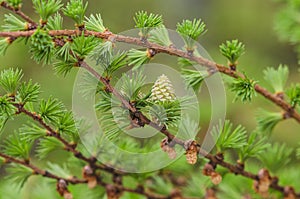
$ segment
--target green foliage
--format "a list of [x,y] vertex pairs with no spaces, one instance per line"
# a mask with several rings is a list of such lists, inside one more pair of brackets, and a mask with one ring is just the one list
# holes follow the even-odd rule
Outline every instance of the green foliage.
[[83,0],[70,0],[67,4],[65,8],[63,9],[63,13],[67,16],[71,18],[75,21],[77,27],[84,25],[84,17],[88,4],[88,2],[87,1],[84,5]]
[[168,31],[163,24],[159,27],[151,30],[149,34],[151,36],[148,39],[149,42],[151,42],[164,46],[171,46],[172,44],[172,43],[169,37]]
[[6,118],[9,118],[16,113],[16,108],[12,103],[12,98],[7,96],[0,96],[0,119],[1,117],[3,121],[1,122],[4,122]]
[[243,163],[248,159],[252,157],[258,157],[259,155],[259,154],[263,153],[266,148],[269,147],[269,143],[268,145],[266,141],[266,138],[263,138],[259,137],[257,132],[252,132],[248,138],[247,143],[247,144],[238,149],[239,160],[242,164]]
[[294,84],[296,85],[292,85],[286,92],[287,95],[289,99],[289,103],[290,103],[292,107],[296,107],[298,105],[299,107],[300,103],[300,85],[298,84]]
[[75,138],[75,136],[77,133],[77,131],[75,127],[75,122],[72,114],[73,113],[68,111],[68,112],[63,113],[59,118],[58,122],[57,123],[57,129],[58,133],[65,134],[65,135],[69,135],[73,138]]
[[285,65],[279,65],[278,69],[270,68],[270,67],[263,71],[265,80],[270,84],[276,93],[279,93],[284,91],[284,87],[288,78],[289,72],[288,67]]
[[72,69],[76,66],[77,62],[74,60],[75,61],[70,60],[72,61],[57,60],[57,61],[53,63],[54,71],[55,69],[56,74],[63,75],[64,77],[68,74],[69,74]]
[[239,98],[241,98],[242,103],[243,102],[252,100],[253,96],[256,96],[255,89],[255,85],[257,82],[248,78],[246,75],[244,78],[239,77],[233,80],[233,82],[230,86],[232,91],[236,93],[235,97],[235,101]]
[[131,74],[123,74],[121,80],[120,87],[119,89],[122,95],[123,96],[124,96],[126,100],[131,101],[137,101],[141,99],[143,97],[141,91],[142,86],[146,83],[145,82],[146,77],[143,75],[142,70],[138,71],[131,72],[133,73]]
[[77,61],[75,57],[74,56],[73,50],[72,47],[72,42],[74,42],[70,39],[65,41],[64,45],[59,48],[57,48],[55,54],[58,58],[60,60],[65,61],[63,62],[73,61],[75,63]]
[[1,86],[3,90],[10,95],[15,95],[20,84],[20,82],[23,76],[22,70],[18,69],[18,68],[14,70],[15,69],[9,68],[11,69],[8,69],[1,71],[0,76],[0,88]]
[[47,22],[48,18],[53,14],[55,13],[62,7],[61,0],[32,0],[34,7],[36,11],[39,15],[41,18],[41,22],[42,24]]
[[[115,52],[115,42],[109,38],[101,39],[86,35],[84,30],[110,34],[104,25],[100,14],[84,17],[88,4],[80,0],[70,0],[62,11],[76,22],[76,35],[49,36],[48,30],[63,30],[63,18],[57,13],[62,6],[60,0],[33,0],[34,7],[41,18],[40,25],[32,36],[28,38],[33,59],[38,62],[49,63],[55,61],[54,66],[56,73],[66,75],[88,57],[97,63],[93,69],[110,83],[118,82],[113,86],[123,98],[152,121],[150,127],[154,123],[161,125],[184,142],[190,139],[200,139],[202,135],[198,135],[200,123],[181,111],[185,110],[184,103],[194,104],[186,97],[177,98],[173,86],[165,75],[158,78],[150,92],[149,85],[145,85],[146,78],[139,68],[161,51],[154,49],[133,49],[126,52]],[[90,144],[88,150],[79,138],[79,133],[85,134],[90,131],[89,126],[79,125],[71,111],[67,111],[61,102],[51,97],[47,99],[39,99],[40,85],[30,80],[21,84],[22,70],[7,69],[0,72],[0,85],[7,94],[0,94],[0,131],[8,119],[15,115],[26,116],[22,110],[28,110],[32,113],[27,116],[31,121],[22,126],[18,132],[9,134],[0,147],[2,153],[13,158],[0,158],[0,164],[8,164],[12,166],[7,169],[9,178],[21,188],[30,176],[37,173],[22,165],[31,164],[30,152],[40,159],[45,159],[63,151],[68,154],[63,163],[55,157],[55,163],[49,162],[45,171],[66,179],[87,179],[82,173],[83,166],[90,165],[96,173],[99,186],[91,190],[85,183],[81,185],[68,183],[68,189],[75,198],[105,198],[105,188],[100,186],[112,183],[112,176],[119,177],[105,169],[95,168],[105,166],[99,161],[93,162],[93,157],[108,157],[108,165],[121,171],[120,164],[136,164],[137,160],[124,156],[113,148],[105,149],[98,147],[104,140],[101,132],[97,132],[94,137],[86,137]],[[211,132],[218,153],[222,153],[226,150],[233,149],[234,155],[229,157],[233,160],[239,158],[238,163],[244,163],[250,158],[259,158],[264,166],[274,173],[283,172],[290,162],[293,150],[285,145],[275,144],[271,147],[267,142],[268,135],[279,121],[286,119],[284,113],[274,113],[261,110],[258,116],[258,129],[248,137],[245,128],[239,125],[235,128],[228,120],[214,127]],[[106,137],[122,150],[134,153],[147,153],[160,150],[159,142],[163,135],[159,134],[152,138],[146,139],[128,136],[123,132],[138,127],[143,134],[141,119],[131,112],[96,78],[88,74],[83,81],[82,93],[86,92],[86,96],[96,96],[96,113],[99,118],[100,127]],[[200,175],[199,168],[209,160],[197,161],[196,171],[191,165],[186,164],[186,157],[182,156],[173,164],[157,172],[142,174],[127,174],[122,177],[124,187],[138,190],[137,185],[142,184],[146,191],[164,194],[166,198],[173,198],[172,192],[178,188],[186,195],[200,197],[210,197],[205,191],[213,186],[211,180]],[[176,50],[170,39],[167,29],[162,24],[162,17],[142,11],[135,14],[134,20],[140,31],[142,45],[148,45],[147,41]],[[226,173],[232,168],[230,163],[211,160],[212,167],[217,166],[216,171],[223,176],[223,183],[213,190],[221,198],[240,198],[242,193],[244,197],[257,197],[248,188],[252,186],[253,179],[238,178],[234,175],[225,173],[220,166],[227,167]],[[200,20],[193,19],[177,23],[177,31],[183,38],[188,55],[201,56],[196,50],[196,41],[205,31],[205,24]],[[179,58],[178,62],[181,67],[181,73],[188,86],[195,90],[199,89],[203,80],[211,74],[208,70],[198,71],[191,68],[198,63],[184,58]],[[233,80],[231,88],[242,101],[250,101],[255,94],[255,81],[245,76]],[[265,78],[272,86],[277,94],[283,91],[288,75],[288,68],[280,65],[278,69],[269,68],[264,71]],[[236,39],[220,45],[220,51],[228,60],[230,65],[236,65],[238,59],[244,52],[244,45]],[[20,31],[29,29],[29,22],[24,22],[12,14],[5,15],[4,31]],[[296,84],[285,92],[293,109],[300,104],[300,86]],[[4,54],[7,48],[16,38],[15,37],[0,39],[0,54]],[[137,162],[141,168],[166,160],[158,160]],[[8,4],[16,7],[15,14],[23,15],[17,12],[21,2],[17,0],[7,0]],[[248,161],[244,174],[253,170],[257,171],[257,166]],[[126,193],[121,198],[145,198],[135,193]],[[162,149],[184,152],[179,145],[169,146]],[[33,195],[38,198],[49,197],[44,191],[38,190]],[[135,70],[130,75],[124,71],[129,64]],[[14,158],[25,162],[20,165],[12,164]],[[196,150],[186,150],[187,155],[197,154]],[[66,143],[73,144],[75,150],[66,147]],[[41,189],[50,190],[46,185],[41,183]],[[55,198],[59,195],[46,192]],[[295,154],[300,158],[300,148]],[[34,162],[35,165],[44,166],[39,162]],[[51,188],[55,192],[54,182]],[[216,154],[211,153],[208,158]]]
[[[300,147],[298,147],[296,151],[296,155],[299,160],[300,158]],[[300,146],[300,143],[299,144]]]
[[153,176],[151,180],[153,182],[148,186],[153,190],[155,190],[155,192],[166,195],[170,193],[171,192],[173,187],[171,183],[163,179],[162,177],[158,176]]
[[259,156],[260,161],[264,164],[264,168],[265,167],[271,171],[271,172],[276,173],[280,170],[282,169],[290,163],[291,159],[291,155],[293,151],[293,149],[285,145],[287,144],[283,143],[273,143],[271,147],[267,147],[264,151],[264,153],[260,153]]
[[107,77],[112,77],[113,73],[125,66],[127,65],[127,57],[126,53],[117,53],[112,56],[110,64],[105,67],[105,64],[104,67],[104,75]]
[[54,15],[49,17],[48,20],[47,25],[46,23],[46,28],[49,30],[59,30],[63,29],[63,20],[62,16],[58,13],[57,13]]
[[204,197],[205,195],[205,190],[209,187],[211,186],[211,182],[210,182],[209,178],[204,178],[202,175],[198,174],[199,175],[195,174],[197,175],[193,175],[190,177],[189,178],[187,186],[185,186],[183,191],[186,195],[190,196],[199,197]]
[[33,175],[33,170],[29,168],[19,164],[12,164],[5,170],[9,173],[9,177],[8,179],[11,183],[17,187],[17,189],[21,189],[24,185],[28,179],[29,177]]
[[46,179],[42,179],[38,178],[39,182],[40,183],[33,185],[33,188],[31,192],[31,198],[34,199],[44,199],[46,195],[49,198],[53,199],[58,197],[58,195],[55,189],[49,189],[49,185],[50,186],[52,185],[51,180]]
[[[84,184],[81,185],[69,186],[70,192],[75,196],[77,196],[77,198],[82,199],[86,198],[90,199],[94,199],[105,198],[105,189],[101,187],[96,187],[92,189],[88,188],[89,187]],[[123,195],[122,198],[124,197]],[[127,198],[130,199],[132,198]],[[43,199],[42,197],[41,199]]]
[[100,14],[96,14],[96,15],[95,17],[92,13],[89,18],[87,17],[85,17],[85,26],[87,30],[89,30],[99,32],[103,32],[107,30],[105,27],[104,27],[102,18]]
[[64,148],[64,146],[60,141],[53,137],[48,137],[46,138],[40,139],[37,146],[36,151],[35,149],[38,158],[40,159],[44,159],[52,152],[53,152],[57,150],[63,150]]
[[32,80],[27,81],[29,82],[23,82],[20,86],[17,93],[16,100],[18,102],[22,104],[25,104],[29,102],[35,102],[38,100],[38,96],[40,93],[40,85],[36,83],[32,83]]
[[63,178],[71,178],[73,176],[67,167],[66,163],[61,166],[57,164],[49,162],[48,163],[47,170],[52,173]]
[[205,28],[206,26],[204,22],[200,19],[194,19],[193,21],[189,20],[183,20],[183,22],[177,24],[177,32],[182,36],[184,40],[186,45],[186,49],[189,51],[194,51],[195,47],[195,40],[198,40],[199,36],[200,36],[205,33]]
[[93,37],[85,37],[83,34],[82,36],[73,38],[72,48],[71,46],[72,51],[76,54],[77,59],[79,59],[83,60],[94,48],[98,44],[97,40]]
[[186,83],[187,87],[191,87],[192,88],[196,91],[198,91],[204,79],[209,76],[208,72],[207,71],[203,71],[193,70],[183,68],[181,71],[182,76],[184,79]]
[[99,98],[95,107],[100,116],[99,115],[99,120],[101,128],[105,134],[105,135],[107,139],[116,141],[122,133],[124,133],[125,128],[129,128],[127,127],[130,126],[130,120],[128,120],[129,115],[128,114],[128,110],[127,110],[122,107],[120,107],[120,101],[116,99],[111,94],[106,92],[102,90],[102,91],[99,92]]
[[56,49],[55,56],[56,54],[56,60],[53,64],[54,69],[57,74],[65,76],[75,67],[78,67],[78,61],[80,61],[84,59],[93,49],[97,44],[97,42],[92,42],[94,41],[94,37],[83,38],[83,34],[82,36],[71,38],[66,39],[64,45]]
[[114,53],[113,50],[113,43],[109,41],[108,41],[101,43],[95,47],[93,51],[90,53],[90,57],[94,60],[96,61],[96,65],[100,65],[101,66],[101,70],[103,70],[102,75],[103,76],[109,78],[111,78],[114,72],[123,67],[127,65],[127,54],[124,52],[120,52]]
[[93,75],[86,71],[83,74],[83,80],[79,85],[79,91],[83,96],[83,97],[87,99],[95,96],[95,94],[102,91],[103,89],[103,85],[102,83],[98,81],[98,79],[93,76]]
[[298,0],[287,0],[289,1],[284,1],[284,4],[283,4],[281,9],[277,14],[275,21],[275,29],[277,32],[280,38],[284,41],[286,41],[296,46],[295,47],[295,48],[299,55],[300,49],[299,47],[300,41],[299,33],[300,31],[298,24],[299,23],[298,18],[299,10],[300,6]]
[[187,115],[185,115],[181,118],[181,122],[179,128],[179,133],[182,134],[182,138],[185,140],[193,139],[197,134],[200,130],[199,124],[195,121],[189,116]]
[[228,174],[226,175],[225,175],[222,181],[218,187],[220,190],[220,192],[216,194],[218,198],[227,199],[240,199],[241,197],[242,196],[249,197],[257,199],[262,199],[259,195],[254,193],[255,192],[251,190],[252,185],[253,187],[253,183],[251,180],[244,178],[232,174]]
[[112,98],[111,94],[104,91],[100,91],[99,93],[100,97],[99,95],[99,100],[95,107],[97,111],[105,112],[110,111],[112,103],[111,102],[111,98]]
[[28,24],[19,19],[15,16],[12,14],[5,14],[4,17],[5,17],[4,21],[5,23],[2,27],[4,31],[16,31],[27,30],[28,28]]
[[61,117],[63,113],[64,107],[63,109],[63,105],[61,102],[54,98],[51,97],[47,99],[49,100],[41,100],[39,107],[39,114],[41,118],[47,122],[51,122],[52,123],[57,124]]
[[122,195],[122,199],[146,199],[146,197],[141,195],[139,195],[135,193],[132,193],[126,192]]
[[10,43],[10,39],[8,38],[2,38],[4,39],[0,39],[0,56],[4,56],[7,49]]
[[140,11],[136,13],[134,17],[135,25],[136,23],[135,27],[140,29],[140,33],[139,34],[143,39],[147,39],[149,37],[148,33],[150,32],[151,28],[153,28],[161,26],[163,22],[162,17],[161,15],[156,15],[152,13],[149,14],[145,11]]
[[239,58],[239,57],[245,53],[245,47],[243,43],[238,41],[239,40],[233,40],[231,41],[227,41],[219,46],[221,54],[228,59],[229,63],[232,65],[236,65]]
[[94,60],[96,61],[96,65],[101,65],[104,69],[108,68],[111,62],[113,55],[113,43],[109,41],[108,41],[101,43],[95,47],[93,51],[91,52],[90,57]]
[[52,59],[54,52],[54,44],[51,37],[46,31],[41,29],[37,29],[34,34],[30,37],[30,52],[32,53],[32,57],[35,61],[39,63],[42,62],[45,64],[49,64],[52,60]]
[[243,126],[239,125],[233,130],[233,124],[228,120],[226,120],[223,126],[222,121],[220,121],[218,126],[213,127],[212,134],[213,138],[216,143],[216,148],[218,152],[222,152],[227,149],[237,149],[243,147],[247,144],[247,134],[245,129]]
[[205,31],[205,29],[206,25],[200,20],[202,19],[194,19],[193,21],[187,20],[183,20],[183,22],[177,24],[177,31],[183,36],[187,36],[194,40],[197,40],[199,36],[203,34]]
[[33,142],[27,142],[26,139],[22,139],[25,137],[24,136],[16,132],[11,134],[5,140],[3,144],[2,143],[3,151],[4,153],[10,156],[23,159],[25,160],[29,160],[31,147]]
[[22,0],[7,0],[7,3],[11,6],[15,8],[13,9],[17,9],[21,8],[22,4]]
[[152,118],[152,120],[160,125],[164,125],[167,127],[165,128],[173,127],[177,127],[179,122],[181,118],[181,104],[180,100],[173,100],[175,101],[171,101],[157,102],[153,104],[149,107],[147,109]]
[[[2,130],[3,130],[5,125],[8,120],[8,119],[5,115],[4,117],[2,113],[0,116],[0,136],[2,132]],[[0,157],[0,166],[2,161]]]
[[270,135],[275,126],[281,121],[283,120],[283,114],[279,112],[271,112],[261,109],[257,112],[256,117],[258,125],[258,130],[266,135]]
[[[188,67],[194,66],[198,64],[197,63],[188,59],[184,58],[178,58],[178,62],[179,66],[183,68]],[[197,53],[197,51],[194,52]]]
[[24,124],[19,130],[21,137],[22,135],[22,140],[24,140],[26,142],[33,142],[33,141],[38,139],[47,135],[47,130],[37,125],[32,123],[33,124]]
[[146,51],[142,51],[134,49],[132,49],[127,53],[129,64],[130,66],[134,66],[133,69],[133,70],[137,70],[138,69],[144,64],[149,62],[150,61],[150,57],[149,57],[147,49]]

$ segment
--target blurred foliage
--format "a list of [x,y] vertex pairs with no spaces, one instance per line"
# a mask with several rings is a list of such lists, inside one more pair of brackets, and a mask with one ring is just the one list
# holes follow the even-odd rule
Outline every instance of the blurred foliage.
[[290,43],[295,46],[295,48],[298,54],[300,54],[300,34],[299,21],[299,17],[300,1],[298,0],[276,0],[276,2],[280,2],[283,6],[277,14],[276,19],[275,28],[279,35],[281,39]]
[[[91,13],[102,13],[85,19],[88,23],[87,29],[96,30],[102,32],[107,28],[114,32],[122,31],[134,27],[133,19],[135,11],[140,10],[162,14],[167,28],[175,29],[177,22],[187,18],[202,18],[209,32],[200,39],[200,43],[207,49],[216,61],[222,63],[226,61],[218,52],[218,45],[227,40],[238,39],[247,45],[247,56],[243,56],[240,60],[241,70],[245,70],[249,76],[259,79],[263,79],[263,69],[269,66],[276,66],[281,63],[290,65],[292,79],[296,79],[299,75],[296,71],[296,56],[292,52],[291,47],[277,41],[276,35],[272,29],[272,20],[276,12],[277,4],[272,4],[268,1],[235,1],[231,0],[225,1],[195,1],[184,2],[177,0],[167,0],[160,2],[149,2],[135,0],[130,3],[116,0],[100,2],[91,0],[87,9],[85,2],[74,0],[64,9],[64,13],[74,20],[77,26],[83,25],[84,13],[87,17]],[[36,82],[40,82],[44,91],[41,96],[55,96],[40,102],[39,110],[43,119],[56,125],[61,125],[68,128],[57,128],[63,132],[73,131],[72,115],[68,114],[64,119],[59,111],[62,105],[56,101],[54,97],[59,97],[69,108],[71,104],[72,86],[76,73],[69,70],[58,61],[56,69],[57,73],[62,74],[71,73],[68,78],[63,79],[54,75],[49,67],[40,67],[29,59],[31,55],[27,53],[28,46],[12,45],[5,57],[0,57],[1,69],[12,66],[19,66],[24,70],[27,80],[29,75]],[[298,13],[299,3],[289,0],[277,17],[276,28],[283,39],[296,45],[300,43],[300,39],[295,20]],[[235,96],[228,94],[228,106],[232,107],[228,112],[228,118],[233,121],[237,121],[245,125],[246,129],[253,130],[256,124],[253,118],[255,107],[269,107],[263,99],[257,98],[247,107],[238,102],[231,104]],[[244,127],[238,126],[233,132],[231,123],[227,123],[222,135],[224,139],[228,136],[233,139],[225,146],[217,146],[221,149],[239,147],[243,148],[239,155],[241,160],[256,156],[265,148],[261,147],[256,151],[245,147],[246,140]],[[295,123],[286,122],[277,126],[272,139],[286,141],[295,146],[300,137]],[[267,162],[264,156],[260,156],[261,161],[268,165],[275,173],[291,161],[286,155],[281,163],[276,156],[277,154],[292,153],[285,147],[277,144],[268,150],[273,154],[271,163]],[[45,45],[47,52],[36,59],[47,64],[53,52],[53,45],[41,29],[30,42],[34,44],[38,43]],[[73,51],[83,58],[87,56],[90,49],[97,45],[92,38],[75,37],[72,44],[77,49]],[[264,131],[272,130],[283,117],[280,113],[269,114],[263,110],[257,123],[266,128],[259,130]],[[247,79],[234,82],[236,90],[242,91],[236,95],[241,97],[243,101],[252,99],[254,81]],[[62,146],[48,138],[38,143],[39,157],[44,158],[49,152]],[[39,184],[32,196],[21,196],[25,198],[39,198],[41,193],[46,194],[53,198],[58,198],[57,192],[49,192],[47,181]],[[43,13],[42,20],[49,19],[48,29],[55,29],[62,26],[58,15],[48,19],[48,12],[56,12],[56,9],[38,10]],[[163,193],[170,190],[168,181],[160,177],[152,177],[149,188],[165,188],[156,191]],[[185,176],[193,175],[189,187],[185,192],[195,196],[198,183],[208,183],[200,176],[184,173]],[[78,193],[86,192],[81,198],[96,198],[103,197],[104,190],[97,192],[83,188],[70,188]],[[199,89],[203,74],[195,74],[192,70],[184,69],[182,74],[193,74],[193,78],[189,79],[192,88]],[[33,92],[34,85],[28,81],[20,90],[32,91],[30,96],[20,94],[20,99],[26,102],[35,101],[34,96],[38,94]],[[236,187],[241,183],[251,186],[247,180],[233,181],[230,176],[226,174],[221,190],[228,190],[226,184],[231,187]],[[287,94],[294,106],[299,105],[299,86],[297,85],[289,89]],[[137,67],[143,63],[148,62],[147,51],[138,51],[140,56],[130,63]],[[11,155],[27,157],[29,149],[11,139],[10,143],[18,148],[20,153]],[[22,30],[25,24],[21,22],[14,24],[6,21],[10,26],[2,27],[11,30]],[[69,53],[68,48],[60,54],[63,60],[68,60],[68,66],[74,66]],[[61,166],[53,164],[48,167],[68,176],[68,173]],[[235,188],[229,193],[220,193],[222,198],[238,197]],[[204,26],[198,21],[185,21],[185,26]],[[15,168],[12,172],[20,173],[26,177],[30,173],[22,168]],[[7,40],[0,40],[0,53],[5,50],[8,44]],[[31,136],[40,136],[41,132],[34,128],[26,126],[31,129]],[[284,81],[277,81],[279,88],[274,88],[275,91],[283,91]],[[12,93],[16,92],[16,86],[14,82],[6,88]],[[232,62],[236,61],[233,56],[223,48],[227,58]],[[32,46],[31,53],[39,55],[41,49]],[[4,185],[0,188],[5,193],[11,193],[11,188]],[[114,71],[110,66],[104,65],[109,77]],[[258,138],[254,135],[247,140],[250,146]],[[67,20],[63,24],[67,27],[73,27],[74,22]],[[138,23],[143,22],[143,13],[135,19]],[[288,126],[290,132],[284,137],[280,136]],[[32,5],[25,5],[24,12],[29,13]],[[272,161],[278,161],[278,168],[271,168]],[[12,6],[19,7],[19,1],[11,1]],[[166,58],[166,62],[171,64],[175,62],[173,58]],[[134,195],[128,194],[123,198],[139,198]],[[103,18],[108,27],[98,23]],[[166,45],[170,45],[168,38],[161,42]],[[122,55],[115,57],[119,62],[123,61]],[[13,123],[5,129],[11,129],[18,124]],[[211,110],[201,110],[201,114],[205,114]],[[44,146],[48,146],[47,151],[41,151]],[[274,76],[265,78],[274,81]],[[7,102],[6,98],[0,99],[3,103]],[[38,19],[37,15],[32,14],[33,18]],[[157,18],[154,24],[160,24]],[[149,33],[143,29],[143,35]],[[114,67],[119,68],[118,61]],[[211,17],[211,13],[215,13],[215,17]],[[31,190],[26,186],[23,190]],[[137,52],[131,57],[136,58]],[[191,32],[197,37],[198,33]],[[6,114],[11,115],[9,109]],[[35,1],[38,8],[38,2],[44,1]],[[20,180],[16,177],[11,180]],[[236,133],[241,133],[238,138]],[[235,185],[228,184],[232,181]],[[243,143],[238,143],[241,139]],[[45,192],[37,191],[41,189]]]

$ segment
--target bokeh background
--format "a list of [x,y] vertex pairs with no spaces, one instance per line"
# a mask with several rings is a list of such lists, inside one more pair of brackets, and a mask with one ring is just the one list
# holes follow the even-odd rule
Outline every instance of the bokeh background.
[[[224,41],[234,39],[238,39],[244,43],[246,47],[246,54],[242,56],[239,62],[239,70],[245,72],[250,77],[259,81],[259,83],[269,88],[263,79],[262,70],[267,67],[276,67],[280,64],[287,64],[290,68],[290,78],[288,84],[299,79],[297,55],[293,52],[293,47],[287,43],[280,41],[274,29],[274,23],[275,17],[281,5],[271,0],[197,0],[164,0],[160,1],[156,0],[149,1],[137,0],[122,1],[118,0],[102,1],[90,0],[88,8],[87,15],[91,13],[101,13],[105,26],[115,33],[131,29],[134,27],[133,15],[136,11],[143,10],[163,15],[164,22],[167,28],[175,30],[177,22],[180,22],[185,19],[201,18],[206,24],[208,30],[205,35],[200,38],[199,43],[205,48],[215,62],[226,64],[226,60],[220,55],[218,47]],[[35,63],[30,59],[31,55],[28,51],[28,46],[16,43],[8,49],[5,57],[0,57],[0,68],[15,67],[22,68],[25,74],[26,79],[31,78],[42,85],[42,96],[47,97],[51,95],[60,99],[70,108],[72,103],[72,93],[73,83],[76,76],[76,70],[73,70],[66,78],[55,75],[50,65],[42,66]],[[255,97],[252,103],[244,104],[238,101],[233,103],[233,95],[228,89],[227,94],[227,118],[233,121],[235,124],[240,123],[244,125],[250,132],[255,129],[256,124],[255,117],[255,111],[260,107],[270,110],[280,110],[261,96]],[[296,123],[292,120],[282,122],[276,127],[272,139],[287,143],[292,146],[295,146],[300,138],[299,129]],[[33,12],[31,0],[30,1],[24,1],[24,12],[29,14],[33,19],[38,20],[38,16]],[[70,20],[65,20],[65,28],[73,28],[74,23]],[[0,23],[3,24],[3,14],[8,12],[2,9],[0,11]],[[9,130],[19,124],[15,122],[9,125],[5,130]],[[159,57],[156,61],[165,58]],[[209,117],[205,118],[209,122]]]

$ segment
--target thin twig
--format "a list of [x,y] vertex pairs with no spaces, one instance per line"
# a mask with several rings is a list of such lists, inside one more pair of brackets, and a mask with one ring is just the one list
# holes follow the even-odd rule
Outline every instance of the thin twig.
[[28,16],[19,9],[16,9],[8,4],[8,3],[3,1],[3,2],[0,3],[0,7],[1,5],[2,7],[15,13],[25,20],[26,21],[31,24],[31,27],[32,29],[37,27],[37,23],[35,22]]
[[[188,59],[194,61],[200,65],[207,67],[211,71],[218,71],[234,78],[244,78],[244,76],[238,73],[223,65],[214,62],[204,58],[200,56],[191,56],[186,52],[182,50],[172,47],[162,46],[154,43],[141,41],[139,38],[132,37],[119,35],[108,32],[101,33],[92,31],[85,31],[84,34],[86,36],[93,36],[104,39],[108,39],[110,38],[114,41],[122,42],[130,44],[133,44],[149,48],[156,50],[156,52],[160,53],[164,53]],[[263,96],[267,99],[275,104],[288,113],[290,117],[295,119],[296,121],[300,123],[300,114],[294,110],[292,106],[281,98],[270,92],[266,89],[258,84],[255,84],[255,91]],[[0,37],[30,37],[36,30],[31,30],[29,31],[2,32],[0,32]],[[77,30],[51,30],[48,34],[54,37],[59,36],[70,36],[81,35],[81,32]]]
[[[48,171],[44,170],[41,169],[32,164],[27,161],[21,160],[7,155],[0,152],[0,157],[4,158],[6,163],[14,163],[25,166],[26,167],[32,169],[33,173],[33,175],[41,175],[41,176],[57,180],[63,180],[68,183],[71,184],[84,184],[88,183],[87,180],[74,178],[75,177],[69,178],[64,178],[56,175]],[[121,185],[113,185],[121,191],[134,193],[146,196],[146,197],[156,199],[166,199],[170,198],[169,196],[165,196],[157,194],[152,192],[146,191],[143,190],[145,189],[140,187],[136,189],[134,189],[128,188]],[[99,180],[97,184],[104,187],[108,185],[107,183],[100,181]],[[190,199],[186,197],[185,197],[182,199]]]
[[[253,180],[257,180],[259,179],[258,175],[244,170],[239,167],[238,165],[234,165],[230,163],[226,162],[222,159],[218,158],[215,156],[200,148],[199,153],[199,154],[210,160],[213,164],[222,166],[222,167],[226,168],[233,173],[237,175],[240,175]],[[110,88],[107,90],[113,93],[113,94],[117,93],[116,97],[117,96],[129,111],[130,110],[136,111],[136,108],[134,107],[129,103],[116,91],[112,85],[107,81],[97,72],[85,62],[81,61],[83,62],[80,62],[80,66],[86,69],[100,81],[108,88]],[[169,140],[170,140],[174,143],[184,146],[185,141],[180,139],[176,137],[172,134],[166,129],[165,128],[161,128],[153,122],[146,117],[146,116],[139,112],[139,113],[140,114],[135,116],[138,117],[143,121],[145,121],[145,124],[149,125],[160,131],[162,133],[167,136]],[[279,183],[271,183],[270,187],[280,192],[284,193],[284,187],[279,185],[277,184]]]
[[113,174],[121,175],[125,174],[123,172],[116,170],[115,169],[105,165],[100,165],[96,163],[97,159],[94,157],[89,157],[91,158],[86,157],[79,151],[75,149],[76,145],[71,144],[66,140],[56,131],[51,127],[45,123],[41,117],[35,113],[29,111],[24,108],[23,105],[15,103],[14,105],[18,110],[18,112],[23,113],[39,123],[44,128],[48,131],[48,132],[47,136],[51,136],[56,138],[57,139],[64,145],[64,149],[67,151],[71,152],[75,157],[88,163],[92,168],[97,169],[103,170]]
[[[165,53],[176,56],[189,59],[196,62],[201,65],[207,67],[208,69],[218,71],[234,78],[244,78],[243,75],[239,74],[227,67],[206,59],[200,56],[190,56],[187,52],[171,47],[161,46],[157,44],[142,41],[138,38],[131,37],[113,34],[114,33],[106,32],[102,33],[90,31],[85,31],[84,34],[86,36],[94,36],[99,38],[106,39],[113,38],[114,41],[123,42],[130,44],[133,44],[157,50],[155,52]],[[149,120],[149,119],[139,112],[114,89],[108,82],[95,71],[84,62],[81,62],[80,65],[88,70],[106,86],[108,90],[118,97],[126,108],[134,113],[138,113],[137,117],[139,117],[144,123],[153,127],[158,130],[165,135],[171,140],[178,144],[183,145],[184,141],[177,138],[165,129],[157,125]],[[290,116],[300,123],[300,114],[293,110],[290,104],[275,95],[264,88],[257,84],[255,86],[256,93],[257,92],[287,112]],[[258,175],[242,170],[237,166],[218,159],[214,156],[206,152],[200,150],[200,154],[205,156],[209,160],[216,164],[226,168],[232,172],[254,180],[258,180]],[[30,37],[35,31],[30,31],[2,32],[0,32],[0,37]],[[80,35],[79,30],[52,30],[54,31],[49,31],[49,35],[54,36],[69,36]],[[274,189],[279,191],[283,193],[284,187],[274,183],[269,185]],[[297,198],[299,195],[297,193]]]
[[78,184],[87,183],[87,181],[85,180],[74,178],[75,177],[69,178],[63,178],[53,174],[48,171],[44,170],[41,169],[35,166],[27,161],[21,160],[18,159],[7,155],[0,152],[0,157],[4,158],[6,162],[7,163],[11,162],[19,164],[24,166],[33,170],[33,174],[38,175],[44,176],[45,177],[54,179],[59,180],[63,180],[69,183],[74,184]]

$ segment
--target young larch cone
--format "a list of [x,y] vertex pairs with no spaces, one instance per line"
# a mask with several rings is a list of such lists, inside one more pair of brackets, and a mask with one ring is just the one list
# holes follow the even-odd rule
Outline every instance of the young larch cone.
[[116,187],[114,185],[108,184],[107,186],[106,184],[106,189],[107,199],[118,199],[122,196],[122,192]]
[[211,176],[212,174],[215,170],[213,166],[211,164],[207,163],[204,165],[204,167],[202,171],[203,175],[207,176]]
[[215,169],[212,164],[208,163],[206,163],[202,171],[203,175],[208,176],[210,176],[211,180],[214,185],[219,185],[217,184],[221,183],[222,179],[222,177],[219,173],[215,171]]
[[206,190],[205,199],[217,199],[215,192],[211,187],[210,189],[208,189]]
[[263,197],[267,197],[268,195],[268,191],[271,184],[271,177],[267,169],[261,169],[258,174],[258,176],[259,180],[254,182],[253,186],[256,192],[262,195]]
[[56,189],[59,194],[63,197],[65,198],[63,199],[73,199],[73,197],[71,193],[69,192],[67,186],[68,188],[68,185],[66,181],[61,179],[57,182],[56,187]]
[[214,171],[213,173],[212,171],[210,178],[211,176],[211,180],[214,185],[217,185],[221,183],[222,181],[222,177],[219,173]]
[[163,151],[167,153],[170,159],[175,159],[177,155],[176,151],[175,151],[174,147],[171,147],[168,141],[168,138],[164,138],[161,143],[161,147]]
[[186,143],[185,142],[186,154],[186,159],[189,164],[195,164],[197,161],[198,152],[197,145],[195,141],[194,141],[191,140]]
[[93,170],[92,169],[89,165],[87,165],[83,168],[82,173],[83,178],[87,180],[88,182],[88,187],[91,189],[95,187],[96,187],[97,183],[97,179],[95,175]]
[[158,102],[173,101],[176,99],[175,92],[172,84],[166,75],[162,74],[156,81],[152,87],[150,98],[153,102]]
[[287,185],[284,189],[284,199],[296,199],[296,195],[295,191],[292,187],[288,186]]

